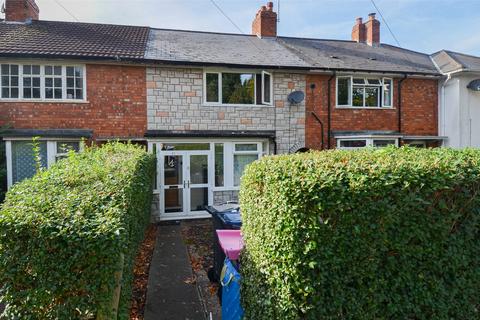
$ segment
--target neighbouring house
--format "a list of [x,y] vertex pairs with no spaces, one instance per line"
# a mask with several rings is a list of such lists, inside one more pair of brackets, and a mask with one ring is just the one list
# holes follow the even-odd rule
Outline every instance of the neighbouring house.
[[459,148],[470,147],[480,147],[480,57],[473,56],[450,51],[443,50],[432,55],[433,60],[440,71],[445,77],[440,83],[439,125],[439,131],[441,135],[448,137],[446,141],[445,145],[449,147]]
[[39,20],[39,9],[34,0],[5,0],[5,19],[0,22],[0,65],[1,81],[0,104],[0,127],[5,126],[9,129],[0,133],[6,144],[8,186],[33,175],[35,171],[31,142],[33,137],[40,136],[41,163],[45,167],[50,166],[69,149],[79,150],[81,138],[99,141],[115,139],[126,140],[143,140],[146,129],[146,77],[143,59],[149,32],[149,28],[127,26],[45,21]]
[[[7,141],[10,184],[33,174],[31,148],[27,143],[33,135],[43,137],[45,166],[63,154],[56,149],[83,136],[95,141],[117,139],[145,141],[150,152],[156,153],[158,160],[153,211],[155,219],[165,220],[207,217],[204,206],[238,200],[240,178],[246,166],[264,155],[305,151],[311,149],[348,148],[409,144],[420,146],[440,146],[443,138],[438,135],[438,81],[441,76],[428,55],[380,43],[380,24],[372,13],[366,23],[358,19],[353,28],[351,41],[327,40],[277,36],[277,16],[271,2],[259,9],[253,21],[251,35],[204,32],[93,24],[38,21],[37,15],[10,14],[8,4],[19,0],[7,0],[6,21],[0,23],[0,53],[2,72],[1,125],[8,123],[12,128],[4,137]],[[24,4],[35,5],[34,0],[22,0]]]

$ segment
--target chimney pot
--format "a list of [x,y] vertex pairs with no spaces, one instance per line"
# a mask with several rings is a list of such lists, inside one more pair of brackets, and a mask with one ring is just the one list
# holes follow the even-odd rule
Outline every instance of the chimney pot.
[[371,13],[367,16],[369,16],[369,20],[374,20],[376,16],[376,13]]
[[363,18],[361,17],[357,17],[356,20],[356,24],[359,25],[363,23]]
[[261,37],[277,37],[277,13],[273,11],[273,2],[269,2],[263,6],[258,11],[252,24],[252,34]]

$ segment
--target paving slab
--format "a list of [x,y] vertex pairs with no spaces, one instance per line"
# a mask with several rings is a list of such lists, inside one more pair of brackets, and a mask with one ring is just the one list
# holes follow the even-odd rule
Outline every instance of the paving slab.
[[181,227],[178,225],[162,225],[158,228],[158,232],[154,251],[150,268],[144,317],[145,320],[161,320],[166,319],[177,320],[205,320],[205,315],[193,277],[192,271],[188,256],[186,247],[182,239],[181,232]]

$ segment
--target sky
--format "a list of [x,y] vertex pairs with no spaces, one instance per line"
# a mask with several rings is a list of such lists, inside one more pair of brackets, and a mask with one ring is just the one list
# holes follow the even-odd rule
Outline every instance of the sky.
[[[266,0],[35,0],[40,8],[40,19],[47,20],[76,21],[106,23],[149,26],[161,28],[236,33],[240,32],[211,2],[215,1],[244,34],[251,33],[251,23],[256,12],[262,5],[266,4]],[[427,53],[432,53],[444,49],[480,56],[480,33],[476,31],[480,20],[480,0],[374,0],[401,47]],[[351,30],[356,17],[363,17],[366,21],[370,12],[377,12],[371,0],[273,0],[276,12],[280,1],[280,21],[278,27],[278,35],[330,39],[350,39]],[[398,45],[382,18],[376,14],[381,23],[381,42]]]

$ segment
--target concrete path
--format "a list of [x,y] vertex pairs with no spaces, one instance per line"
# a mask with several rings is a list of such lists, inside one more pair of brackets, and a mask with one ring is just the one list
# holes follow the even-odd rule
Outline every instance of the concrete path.
[[205,320],[205,315],[199,297],[197,289],[194,282],[192,284],[192,271],[188,256],[186,247],[182,239],[180,225],[164,225],[159,227],[155,248],[150,269],[144,317],[145,320],[161,320],[166,319],[177,320]]

